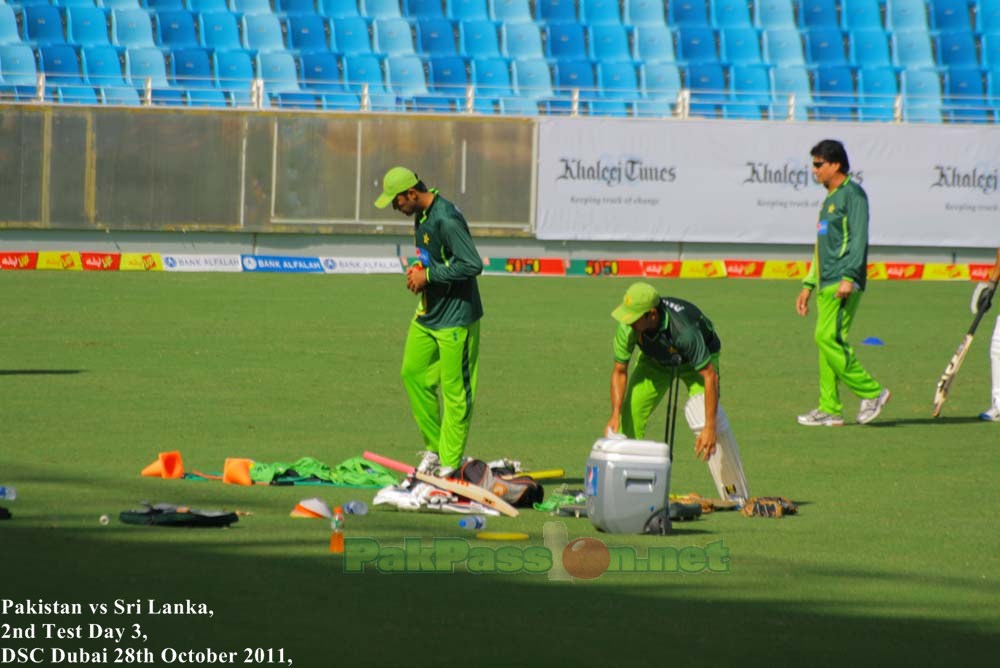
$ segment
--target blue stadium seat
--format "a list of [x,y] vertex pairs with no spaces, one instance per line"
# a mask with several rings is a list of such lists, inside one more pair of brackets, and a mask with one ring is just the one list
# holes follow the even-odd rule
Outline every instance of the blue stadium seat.
[[937,54],[938,62],[944,66],[964,68],[977,67],[979,63],[974,35],[969,28],[962,30],[942,31],[937,38]]
[[147,9],[156,11],[158,14],[160,11],[181,10],[185,9],[183,0],[144,0],[143,4]]
[[[286,52],[267,52],[257,55],[257,69],[259,78],[263,79],[265,92],[270,94],[281,93],[295,93],[301,90],[296,64],[293,57]],[[311,96],[315,102],[315,96]]]
[[516,97],[500,98],[498,102],[499,113],[503,115],[530,116],[536,116],[539,112],[537,100],[514,96]]
[[392,56],[385,60],[385,79],[389,88],[397,97],[405,99],[429,95],[422,61],[415,55]]
[[140,106],[140,99],[136,90],[130,86],[122,86],[120,87],[102,87],[98,88],[99,96],[103,105],[114,106]]
[[845,30],[870,30],[874,29],[883,30],[880,5],[879,0],[843,0],[841,7],[842,24]]
[[24,8],[23,12],[26,41],[36,44],[40,46],[65,43],[66,39],[63,33],[62,14],[58,7],[47,5],[32,5]]
[[894,107],[895,99],[898,94],[898,86],[895,69],[887,66],[881,67],[865,67],[858,70],[858,118],[862,121],[890,122],[894,120]]
[[372,54],[372,46],[367,22],[362,17],[345,17],[332,19],[331,32],[331,40],[336,46],[339,53],[346,55]]
[[465,89],[469,82],[464,59],[458,56],[431,57],[428,62],[428,82],[432,91],[458,98],[465,98]]
[[847,65],[847,60],[844,47],[843,34],[839,28],[818,28],[806,32],[807,51],[809,55],[809,63],[816,65]]
[[512,62],[512,78],[519,94],[524,97],[534,99],[549,98],[553,95],[550,69],[545,59],[526,59]]
[[149,15],[145,10],[137,9],[114,9],[111,13],[111,32],[113,44],[129,48],[147,48],[156,46],[153,38],[152,27]]
[[357,0],[317,0],[317,7],[320,14],[330,19],[351,18],[356,18],[361,16]]
[[935,62],[932,54],[930,38],[927,32],[915,31],[895,32],[891,38],[893,49],[893,62],[897,67],[909,69],[925,69],[935,67]]
[[992,121],[992,112],[986,109],[986,100],[984,96],[984,84],[982,71],[977,67],[971,68],[953,68],[948,71],[945,78],[946,82],[944,102],[947,108],[947,116],[951,122],[975,122],[979,123]]
[[528,0],[489,0],[490,16],[494,21],[508,23],[518,23],[531,22],[533,19],[529,5]]
[[60,6],[64,8],[75,7],[95,7],[95,0],[55,0],[52,4]]
[[744,0],[711,0],[710,9],[711,24],[718,29],[727,28],[748,28],[752,27],[748,3]]
[[744,28],[725,28],[720,31],[720,60],[730,65],[753,65],[762,63],[760,45],[757,31],[749,26]]
[[42,46],[38,50],[40,68],[46,77],[46,85],[53,87],[63,87],[70,88],[83,85],[82,71],[76,50],[68,44]]
[[460,54],[470,58],[495,58],[500,57],[499,43],[496,26],[489,20],[473,20],[469,21],[462,21],[459,25]]
[[139,9],[140,5],[138,0],[98,0],[98,6],[107,9],[105,10],[124,9]]
[[771,107],[770,117],[784,119],[789,118],[789,99],[794,96],[794,109],[791,114],[796,120],[808,120],[810,112],[814,104],[811,89],[809,74],[804,65],[788,65],[773,68],[770,73],[771,77],[773,103]]
[[198,46],[198,42],[194,17],[190,12],[183,10],[170,10],[168,11],[160,11],[157,15],[157,22],[159,38],[159,44],[172,49],[191,48]]
[[327,29],[326,20],[317,14],[295,14],[288,17],[286,21],[289,44],[289,48],[300,53],[311,53],[331,50],[327,40]]
[[636,61],[641,63],[672,62],[676,62],[675,48],[673,32],[664,25],[649,24],[634,27],[633,34],[633,39]]
[[534,22],[526,23],[503,24],[500,28],[501,38],[504,54],[513,59],[529,59],[540,58],[544,56],[540,33],[537,26]]
[[665,3],[660,0],[623,0],[623,21],[626,25],[633,26],[666,26],[664,10]]
[[53,98],[60,104],[75,104],[96,106],[100,103],[98,97],[94,88],[83,84],[79,85],[56,87],[53,91]]
[[887,36],[881,28],[862,30],[856,30],[850,33],[849,51],[851,64],[858,67],[869,68],[874,67],[878,68],[889,67],[891,62]]
[[172,87],[167,77],[166,65],[163,54],[158,48],[138,47],[126,49],[124,53],[127,79],[136,89],[143,89],[148,81],[152,91],[152,102],[157,105],[182,106],[187,104],[187,97],[185,91]]
[[627,102],[631,102],[639,98],[639,88],[637,72],[634,64],[629,61],[621,61],[617,62],[598,62],[596,67],[597,71],[597,82],[599,94],[605,98]]
[[722,65],[714,63],[705,63],[688,67],[686,77],[687,87],[691,90],[690,111],[691,116],[714,118],[721,116],[721,106],[727,99],[725,77]]
[[[103,10],[93,7],[71,7],[66,9],[67,19],[67,41],[80,46],[87,46],[110,45],[107,21],[107,17]],[[4,9],[4,6],[0,5],[0,10]]]
[[708,27],[692,27],[679,28],[679,38],[678,59],[691,64],[718,62],[718,57],[715,40],[715,31]]
[[932,70],[907,69],[900,74],[900,90],[903,100],[903,118],[909,122],[925,122],[940,123],[942,102],[940,77],[936,71]]
[[363,85],[368,84],[370,104],[371,109],[378,111],[392,111],[397,110],[396,96],[389,92],[384,83],[381,65],[378,58],[370,53],[346,56],[343,60],[345,83],[349,90],[357,94],[362,94]]
[[976,14],[976,30],[981,34],[995,34],[1000,33],[1000,0],[979,0],[978,7]]
[[240,38],[239,29],[235,15],[227,12],[201,13],[198,17],[200,37],[202,46],[219,50],[239,50],[243,48]]
[[983,36],[981,41],[982,59],[982,65],[984,69],[991,70],[1000,70],[1000,32],[988,34]]
[[431,19],[440,18],[444,18],[444,14],[442,8],[441,0],[403,0],[403,12],[405,16],[413,18]]
[[272,8],[269,0],[230,0],[233,11],[239,15],[272,14]]
[[580,22],[586,25],[593,26],[607,24],[613,24],[617,25],[621,24],[621,17],[618,2],[618,0],[579,0],[580,8]]
[[215,75],[221,89],[225,90],[227,95],[231,100],[234,106],[247,106],[251,103],[250,87],[255,76],[253,59],[249,52],[236,49],[223,51],[216,50],[214,54],[214,67]]
[[212,70],[212,59],[211,54],[207,49],[199,48],[186,48],[172,51],[170,60],[172,77],[175,84],[190,89],[216,89],[216,82]]
[[536,18],[541,24],[575,23],[577,19],[575,0],[537,0],[536,5]]
[[313,15],[317,13],[317,9],[315,0],[274,0],[274,11],[284,16],[309,15]]
[[244,45],[247,50],[262,52],[285,51],[284,37],[280,20],[273,14],[256,14],[244,15],[241,19]]
[[805,65],[801,35],[798,30],[778,29],[763,30],[763,53],[765,62],[774,66]]
[[997,121],[1000,122],[1000,69],[986,71],[987,84],[986,99],[989,104],[997,115]]
[[378,18],[373,23],[373,36],[372,45],[375,52],[386,56],[409,55],[415,55],[413,38],[409,22],[401,18]]
[[489,18],[489,12],[487,4],[487,0],[446,0],[446,14],[451,20],[458,21],[485,20]]
[[707,11],[706,0],[675,0],[669,3],[669,25],[672,27],[705,27],[709,26]]
[[927,30],[928,24],[924,0],[887,0],[886,11],[886,28],[892,31]]
[[930,27],[936,30],[943,31],[957,30],[962,31],[969,31],[973,28],[970,13],[969,0],[930,0]]
[[599,63],[604,62],[610,62],[631,61],[630,47],[626,30],[623,25],[606,23],[592,26],[588,29],[590,54],[592,60]]
[[597,85],[592,63],[588,60],[565,60],[557,63],[554,68],[554,91],[556,95],[569,96],[575,90],[579,91],[580,100],[588,99],[596,96]]
[[587,58],[587,49],[583,26],[578,23],[549,23],[545,29],[546,36],[545,43],[547,56],[559,60],[575,61]]
[[300,59],[301,68],[300,77],[300,82],[303,88],[311,90],[321,94],[337,94],[346,92],[342,79],[338,59],[336,55],[330,52],[312,52],[301,54]]
[[771,102],[771,95],[769,70],[766,65],[735,65],[730,72],[729,87],[730,98],[723,106],[723,117],[737,119],[760,119],[765,109],[769,110]]
[[755,25],[760,28],[769,30],[776,29],[797,29],[798,27],[795,20],[791,0],[760,0],[755,5]]
[[402,18],[399,0],[360,0],[360,4],[361,14],[370,20],[381,19]]
[[842,65],[819,66],[815,72],[814,89],[815,111],[818,119],[825,120],[836,120],[849,121],[854,119],[856,100],[852,74],[849,67]]
[[839,28],[840,24],[838,17],[838,0],[802,0],[799,6],[799,26],[803,29],[828,28]]
[[442,56],[457,55],[455,31],[451,22],[443,17],[419,19],[416,23],[417,42],[421,53],[426,56]]
[[509,65],[506,60],[498,58],[483,58],[472,60],[470,65],[471,81],[475,88],[476,95],[483,98],[496,99],[509,97],[514,95]]
[[81,50],[81,64],[85,79],[89,83],[99,88],[116,87],[122,87],[126,85],[123,75],[122,66],[118,50],[108,45],[85,46]]
[[681,80],[679,68],[674,63],[647,63],[639,66],[641,100],[636,103],[635,107],[637,116],[654,116],[658,117],[671,115],[681,89]]
[[187,8],[193,12],[224,12],[229,10],[227,0],[187,0]]

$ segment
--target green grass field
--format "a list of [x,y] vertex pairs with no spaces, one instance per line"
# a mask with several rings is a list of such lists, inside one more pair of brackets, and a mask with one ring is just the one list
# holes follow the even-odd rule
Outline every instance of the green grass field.
[[[795,282],[661,280],[661,291],[697,302],[712,317],[723,340],[724,399],[755,495],[784,495],[801,503],[799,516],[773,521],[720,512],[683,525],[669,538],[597,534],[586,519],[565,519],[570,537],[597,536],[611,546],[704,545],[723,539],[731,554],[728,574],[614,574],[568,583],[528,574],[344,574],[340,558],[328,554],[328,523],[287,517],[296,500],[319,494],[332,504],[373,497],[373,492],[329,487],[250,487],[142,478],[138,472],[161,451],[179,449],[188,468],[219,471],[226,456],[285,462],[307,455],[334,464],[369,449],[414,463],[420,443],[398,375],[407,322],[415,302],[399,277],[4,273],[0,273],[0,481],[17,487],[13,521],[0,522],[0,599],[113,605],[114,600],[206,603],[214,616],[85,614],[81,616],[0,615],[0,648],[107,648],[113,661],[114,641],[17,639],[10,629],[42,624],[123,627],[128,637],[138,623],[147,641],[124,640],[121,647],[150,648],[159,664],[162,648],[233,650],[242,663],[245,648],[282,648],[295,665],[633,665],[994,665],[1000,627],[996,514],[999,503],[1000,427],[974,419],[988,405],[988,316],[939,420],[930,419],[933,386],[970,321],[968,283],[872,283],[851,336],[862,361],[895,395],[878,422],[863,428],[850,423],[859,401],[845,396],[846,428],[798,427],[794,416],[816,406],[814,322],[794,315]],[[527,279],[485,277],[479,393],[468,453],[486,459],[516,457],[528,468],[565,467],[569,484],[581,488],[585,459],[607,420],[613,308],[629,283],[623,279]],[[97,522],[146,500],[253,512],[227,530],[155,529]],[[347,534],[400,546],[404,537],[462,536],[455,516],[374,510],[364,517],[348,517]],[[708,470],[692,456],[693,436],[680,425],[672,491],[715,495]],[[518,519],[489,518],[489,529],[527,531],[537,546],[548,515],[528,509]],[[883,348],[857,345],[867,335],[884,339]],[[650,431],[662,430],[662,408]]]

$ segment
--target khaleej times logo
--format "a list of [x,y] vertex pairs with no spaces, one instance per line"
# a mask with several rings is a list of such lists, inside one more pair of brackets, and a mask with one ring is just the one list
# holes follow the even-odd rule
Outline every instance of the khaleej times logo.
[[649,164],[640,159],[629,159],[607,162],[599,159],[595,162],[587,162],[574,158],[560,158],[561,167],[559,175],[555,180],[584,181],[603,183],[610,187],[621,185],[625,183],[673,183],[677,177],[677,171],[675,166]]
[[606,573],[687,574],[729,573],[729,550],[721,539],[704,546],[649,546],[642,555],[634,546],[608,545],[596,538],[582,537],[570,541],[565,523],[551,520],[543,525],[543,545],[505,545],[498,547],[472,546],[466,538],[444,537],[428,539],[405,538],[402,546],[382,546],[378,540],[368,537],[350,537],[345,539],[343,569],[344,573],[364,573],[368,567],[384,574],[409,573],[453,573],[463,564],[466,572],[473,574],[545,574],[549,580],[564,581],[594,579]]
[[[797,191],[812,184],[817,182],[808,165],[804,165],[797,162],[787,162],[783,164],[776,164],[760,161],[747,161],[745,164],[749,171],[742,184],[751,184],[784,185]],[[860,185],[864,180],[862,171],[849,172],[852,180]]]
[[935,177],[929,188],[977,190],[987,194],[1000,192],[1000,169],[987,170],[981,170],[977,166],[971,170],[959,168],[953,165],[935,165],[933,169]]

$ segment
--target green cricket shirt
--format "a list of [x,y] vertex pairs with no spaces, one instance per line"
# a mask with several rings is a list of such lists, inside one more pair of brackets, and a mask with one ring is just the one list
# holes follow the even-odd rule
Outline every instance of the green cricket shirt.
[[433,190],[435,197],[430,207],[415,217],[415,242],[419,259],[427,270],[427,285],[421,297],[416,316],[417,322],[431,329],[467,326],[483,317],[483,309],[476,278],[483,270],[482,260],[472,240],[468,225],[460,211],[450,202]]
[[812,266],[802,285],[812,288],[821,288],[850,279],[864,291],[867,278],[868,231],[869,217],[867,195],[861,187],[848,177],[841,185],[828,194],[821,208],[817,225],[817,238]]
[[638,336],[631,326],[619,323],[614,340],[614,355],[616,362],[628,364],[635,346],[638,346],[644,355],[664,366],[671,366],[671,358],[676,353],[680,355],[681,363],[697,370],[703,369],[711,360],[712,355],[721,352],[721,342],[710,320],[692,303],[671,297],[661,297],[658,309],[660,316],[660,327],[653,336]]

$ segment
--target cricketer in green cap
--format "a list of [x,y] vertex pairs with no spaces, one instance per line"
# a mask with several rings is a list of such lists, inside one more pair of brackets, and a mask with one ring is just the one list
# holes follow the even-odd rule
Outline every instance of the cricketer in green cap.
[[626,325],[631,325],[638,320],[645,314],[659,305],[661,297],[652,285],[638,281],[629,287],[621,304],[611,314],[614,319]]
[[381,209],[385,208],[399,196],[415,186],[420,180],[414,172],[402,166],[396,166],[387,171],[383,178],[383,192],[374,202],[375,207]]

